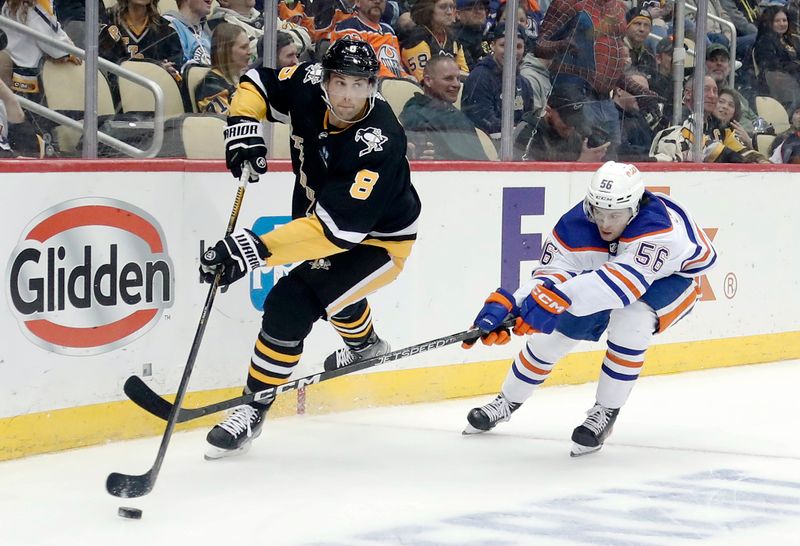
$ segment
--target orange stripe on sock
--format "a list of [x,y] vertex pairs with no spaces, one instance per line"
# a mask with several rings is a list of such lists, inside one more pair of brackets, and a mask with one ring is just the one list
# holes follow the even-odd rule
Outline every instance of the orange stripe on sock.
[[643,365],[643,361],[632,361],[623,359],[607,351],[605,357],[612,362],[621,366],[632,368],[639,368]]
[[524,367],[530,371],[536,374],[541,375],[548,375],[550,370],[544,370],[539,368],[535,366],[526,359],[522,351],[519,354],[519,358]]

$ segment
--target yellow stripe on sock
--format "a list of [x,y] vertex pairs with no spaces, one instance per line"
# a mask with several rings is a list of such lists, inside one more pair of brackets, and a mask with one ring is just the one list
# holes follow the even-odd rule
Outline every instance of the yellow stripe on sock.
[[299,360],[302,355],[289,355],[282,353],[280,353],[268,347],[259,339],[256,340],[256,350],[266,356],[277,361],[295,365]]
[[350,328],[361,325],[365,322],[367,316],[370,312],[370,307],[371,306],[367,305],[365,310],[361,317],[353,322],[347,323],[340,322],[333,319],[330,319],[331,324],[343,328]]

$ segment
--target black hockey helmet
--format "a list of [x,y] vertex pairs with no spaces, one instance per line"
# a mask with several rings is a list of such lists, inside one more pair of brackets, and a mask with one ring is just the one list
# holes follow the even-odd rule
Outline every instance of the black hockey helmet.
[[371,45],[363,41],[343,38],[334,42],[325,53],[322,60],[323,76],[333,72],[345,75],[358,76],[376,80],[379,68],[379,62]]

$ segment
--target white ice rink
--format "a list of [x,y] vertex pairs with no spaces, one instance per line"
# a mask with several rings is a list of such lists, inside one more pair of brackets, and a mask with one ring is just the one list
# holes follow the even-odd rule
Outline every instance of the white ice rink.
[[[175,434],[154,491],[142,499],[116,499],[105,493],[104,482],[109,471],[143,474],[152,464],[161,438],[152,438],[0,463],[0,546],[313,545],[317,546],[438,545],[684,545],[754,546],[800,545],[800,450],[799,415],[800,361],[640,379],[618,420],[615,431],[601,452],[578,459],[569,458],[570,434],[593,402],[595,384],[542,389],[504,424],[484,435],[465,437],[460,434],[468,409],[492,397],[392,408],[381,408],[315,417],[291,417],[268,422],[252,450],[242,457],[209,463],[202,459],[205,430]],[[144,509],[142,520],[126,520],[115,515],[120,504]]]

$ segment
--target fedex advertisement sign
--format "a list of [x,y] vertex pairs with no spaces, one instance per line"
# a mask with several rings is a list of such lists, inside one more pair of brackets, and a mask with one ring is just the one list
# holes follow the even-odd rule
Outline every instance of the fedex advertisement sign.
[[543,241],[543,233],[522,233],[522,218],[528,216],[542,216],[545,212],[545,187],[523,187],[521,188],[504,188],[502,203],[502,230],[501,273],[500,286],[512,292],[518,288],[521,283],[520,272],[520,263],[526,261],[540,260]]
[[174,268],[168,253],[164,234],[159,224],[146,212],[126,202],[106,198],[88,197],[63,202],[41,213],[23,231],[8,261],[6,280],[7,299],[24,335],[34,343],[51,352],[68,355],[96,355],[124,346],[145,333],[158,322],[164,309],[172,306],[174,297]]

